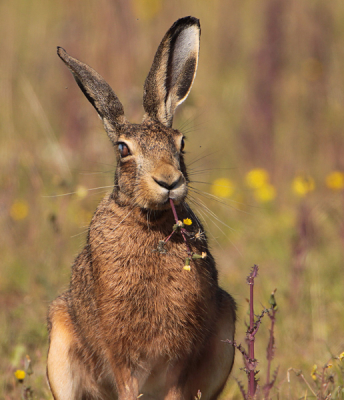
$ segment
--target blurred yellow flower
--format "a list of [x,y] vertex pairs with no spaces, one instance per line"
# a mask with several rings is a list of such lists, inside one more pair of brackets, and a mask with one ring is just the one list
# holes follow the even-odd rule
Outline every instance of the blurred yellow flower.
[[185,218],[187,219],[183,219],[183,223],[186,225],[192,225],[192,220],[189,218]]
[[269,175],[267,171],[264,169],[258,168],[250,170],[246,175],[245,178],[246,183],[250,188],[257,189],[263,186],[268,183],[269,179]]
[[334,190],[340,190],[344,188],[344,173],[340,171],[334,171],[327,175],[326,180],[326,186],[331,189]]
[[338,357],[341,362],[344,358],[344,352],[342,352]]
[[217,178],[213,183],[211,187],[211,191],[213,195],[223,198],[229,197],[233,194],[234,190],[234,186],[233,182],[226,178]]
[[28,215],[29,209],[28,203],[24,200],[16,200],[12,205],[10,209],[10,215],[13,220],[17,221],[25,219]]
[[292,184],[292,189],[295,194],[301,197],[303,197],[307,195],[307,194],[315,189],[315,183],[313,178],[309,176],[296,176],[293,181]]
[[332,363],[328,363],[325,367],[326,368],[332,368],[333,366],[333,364]]
[[275,199],[276,195],[276,190],[274,186],[268,183],[267,183],[262,186],[258,188],[254,191],[254,197],[257,201],[262,203],[269,202]]
[[81,185],[77,186],[75,193],[80,199],[81,197],[81,199],[86,197],[88,193],[88,189],[84,186]]
[[317,376],[316,372],[317,370],[317,366],[318,365],[314,364],[311,372],[311,376],[313,380],[317,380]]
[[21,370],[16,370],[14,374],[16,378],[19,382],[22,382],[25,378],[26,374],[25,371]]

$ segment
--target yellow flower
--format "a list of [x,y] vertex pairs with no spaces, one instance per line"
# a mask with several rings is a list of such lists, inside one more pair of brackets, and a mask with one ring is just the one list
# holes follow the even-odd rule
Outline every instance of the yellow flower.
[[190,263],[190,259],[188,256],[185,260],[185,264],[183,268],[185,270],[189,271],[191,270]]
[[211,187],[211,190],[212,194],[218,197],[224,198],[229,197],[233,194],[234,190],[234,184],[229,179],[225,178],[217,178],[213,183]]
[[325,367],[326,368],[332,368],[333,366],[333,364],[332,363],[328,363]]
[[75,193],[77,196],[77,197],[81,198],[81,199],[86,197],[88,193],[88,189],[84,186],[80,185],[78,185],[76,189]]
[[258,188],[254,191],[254,196],[256,200],[257,201],[262,203],[269,202],[275,199],[276,195],[276,190],[274,186],[268,183],[267,183],[262,186]]
[[192,225],[192,220],[188,218],[184,219],[183,218],[183,223],[186,225]]
[[317,376],[316,372],[317,370],[317,366],[318,365],[314,364],[311,372],[311,376],[314,381],[317,380]]
[[300,197],[303,197],[307,195],[307,194],[315,189],[315,183],[313,178],[309,176],[298,176],[296,177],[295,177],[292,183],[292,188],[294,193]]
[[25,371],[21,370],[16,370],[16,372],[14,374],[16,378],[19,382],[23,382],[23,379],[24,381],[26,375]]
[[29,211],[29,207],[27,202],[24,200],[16,200],[12,205],[10,209],[10,215],[13,220],[17,221],[25,219],[27,216]]
[[269,175],[267,171],[264,169],[258,168],[250,170],[247,174],[246,173],[245,180],[247,185],[251,188],[256,189],[261,187],[268,183],[269,179]]
[[334,190],[340,190],[344,188],[344,173],[340,171],[334,171],[327,175],[326,180],[326,186],[331,189]]
[[344,358],[344,352],[342,352],[338,357],[338,358],[341,362]]

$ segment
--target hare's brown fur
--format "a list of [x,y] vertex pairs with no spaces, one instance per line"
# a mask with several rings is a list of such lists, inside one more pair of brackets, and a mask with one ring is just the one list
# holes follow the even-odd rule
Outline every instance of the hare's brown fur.
[[199,389],[203,399],[216,399],[223,388],[231,369],[234,356],[233,347],[223,342],[234,337],[235,304],[231,296],[219,288],[216,268],[205,237],[189,241],[191,253],[205,253],[208,257],[192,261],[190,271],[182,269],[187,253],[182,235],[176,232],[165,245],[166,255],[155,250],[158,243],[169,235],[175,222],[169,202],[173,199],[179,219],[190,218],[194,223],[187,229],[191,238],[203,227],[185,202],[188,179],[182,152],[182,133],[171,128],[173,113],[177,105],[187,97],[195,75],[198,57],[199,23],[195,18],[187,17],[176,22],[167,33],[160,45],[145,85],[144,105],[146,113],[142,125],[131,124],[126,121],[121,103],[103,79],[93,70],[59,49],[59,55],[71,70],[80,87],[96,109],[117,151],[118,162],[113,192],[100,203],[90,224],[86,246],[74,262],[69,290],[55,300],[50,307],[48,321],[50,340],[48,359],[48,379],[55,400],[80,399],[135,399],[142,393],[144,399],[159,399],[192,400]]

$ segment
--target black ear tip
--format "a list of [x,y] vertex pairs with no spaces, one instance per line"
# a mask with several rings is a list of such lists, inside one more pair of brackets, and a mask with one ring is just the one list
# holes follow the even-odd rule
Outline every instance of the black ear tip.
[[194,25],[198,25],[196,26],[200,27],[200,20],[192,16],[190,16],[186,18],[189,18],[190,24],[191,26],[191,24]]
[[188,17],[179,18],[171,27],[171,31],[177,30],[181,28],[186,28],[189,26],[196,26],[200,29],[201,29],[201,25],[199,19],[191,16],[190,14]]
[[192,16],[187,16],[182,18],[181,18],[176,21],[175,24],[178,25],[183,25],[188,26],[197,25],[200,29],[200,20]]

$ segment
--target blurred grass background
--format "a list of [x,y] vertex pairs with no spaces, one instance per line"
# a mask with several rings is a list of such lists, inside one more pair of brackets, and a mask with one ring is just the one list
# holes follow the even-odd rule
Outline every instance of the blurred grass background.
[[[56,45],[64,47],[69,53],[92,66],[111,84],[124,105],[127,117],[134,123],[142,119],[142,86],[161,38],[176,19],[190,14],[200,18],[202,27],[201,52],[197,78],[189,98],[178,111],[174,125],[187,135],[187,160],[190,165],[195,210],[204,220],[219,267],[222,285],[237,299],[239,315],[237,341],[244,339],[248,291],[245,280],[253,263],[260,265],[260,275],[256,282],[256,309],[258,314],[275,287],[279,311],[276,332],[276,359],[273,365],[280,367],[277,389],[283,399],[289,390],[285,381],[288,368],[299,368],[310,378],[313,364],[324,365],[330,357],[344,351],[343,287],[344,223],[344,134],[344,3],[339,0],[244,0],[188,0],[97,0],[45,2],[37,0],[0,1],[0,172],[0,254],[0,398],[19,399],[19,388],[14,376],[15,369],[22,369],[26,353],[31,356],[34,373],[30,379],[37,399],[51,399],[45,379],[47,340],[45,317],[49,302],[68,286],[71,263],[85,242],[85,231],[98,202],[112,184],[115,163],[112,148],[97,116],[56,54]],[[269,321],[263,321],[256,345],[262,384],[266,365],[264,361]],[[241,398],[236,383],[232,378],[224,398]],[[307,388],[293,380],[293,397],[304,395]],[[241,359],[238,354],[233,375],[243,380]]]

